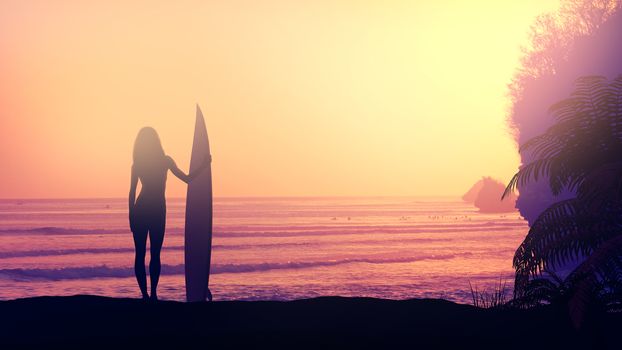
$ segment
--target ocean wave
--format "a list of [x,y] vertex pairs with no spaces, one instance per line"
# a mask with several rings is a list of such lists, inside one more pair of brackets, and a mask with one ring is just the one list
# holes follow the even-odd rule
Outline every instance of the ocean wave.
[[[446,254],[402,257],[392,258],[365,257],[334,259],[323,261],[296,261],[249,264],[214,264],[211,268],[211,274],[236,273],[246,273],[285,269],[300,269],[331,266],[354,263],[383,264],[414,262],[424,260],[448,260],[460,256],[468,256],[472,253],[462,253],[460,254]],[[133,267],[111,267],[104,265],[85,267],[68,267],[55,269],[37,268],[30,268],[0,269],[0,278],[9,279],[16,281],[49,280],[51,281],[102,278],[123,278],[135,276]],[[176,265],[163,265],[161,271],[162,275],[175,275],[184,274],[184,264]]]
[[432,226],[428,228],[412,227],[383,227],[371,226],[351,228],[346,228],[342,227],[333,231],[327,230],[307,230],[285,231],[261,231],[239,232],[214,233],[214,236],[242,238],[249,237],[267,238],[290,237],[321,236],[336,236],[357,235],[370,234],[397,235],[427,233],[458,233],[481,232],[500,232],[512,230],[521,227],[525,227],[525,225],[518,226],[500,225],[493,226],[485,225],[481,225],[477,227],[457,225],[447,228],[439,228]]
[[54,227],[34,227],[32,228],[1,229],[0,230],[0,235],[18,235],[22,234],[39,235],[77,235],[102,234],[129,233],[129,229],[88,229],[76,228]]
[[[213,245],[213,250],[235,250],[258,249],[301,247],[315,247],[325,245],[353,244],[362,245],[370,245],[392,243],[419,243],[442,242],[452,241],[454,239],[446,238],[406,238],[404,239],[394,239],[390,240],[384,239],[380,240],[376,239],[369,240],[345,241],[311,242],[293,242],[271,243],[237,244],[231,244],[223,245],[217,244]],[[27,250],[21,251],[0,251],[0,259],[14,258],[56,256],[80,254],[97,254],[120,253],[134,253],[134,247],[121,247],[117,248],[82,248],[60,249]],[[184,246],[180,245],[172,246],[163,245],[162,250],[178,251],[184,250]]]
[[35,257],[54,256],[78,254],[94,254],[117,253],[124,253],[133,252],[135,248],[74,248],[70,249],[51,249],[37,250],[15,251],[8,251],[0,252],[0,259],[28,257]]
[[[314,235],[344,235],[374,233],[405,233],[440,232],[493,231],[526,227],[525,222],[497,222],[467,223],[459,221],[451,224],[423,224],[401,225],[312,225],[308,226],[302,225],[276,226],[214,226],[214,235],[222,237],[252,237],[256,236],[269,237],[280,237]],[[21,235],[25,234],[36,235],[81,235],[130,234],[129,228],[99,229],[56,227],[48,227],[18,228],[8,228],[0,229],[0,235]],[[183,234],[184,230],[182,227],[168,227],[166,233],[171,234]]]
[[251,231],[251,232],[260,230],[265,231],[298,230],[302,231],[309,230],[350,230],[365,227],[372,227],[380,229],[403,228],[425,229],[430,228],[452,228],[458,226],[468,228],[489,227],[493,226],[504,227],[527,227],[526,221],[519,221],[509,222],[501,221],[455,221],[447,223],[439,222],[424,222],[418,223],[403,221],[393,224],[381,223],[373,224],[365,224],[350,222],[346,222],[328,225],[322,224],[276,225],[265,225],[261,224],[251,225],[230,225],[224,226],[216,225],[214,230],[223,231]]

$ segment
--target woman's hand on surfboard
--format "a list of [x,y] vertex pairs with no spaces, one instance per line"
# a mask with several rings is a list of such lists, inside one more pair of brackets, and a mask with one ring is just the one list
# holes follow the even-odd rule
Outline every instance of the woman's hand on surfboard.
[[194,170],[187,175],[180,170],[176,165],[172,158],[168,157],[169,161],[169,168],[175,176],[186,183],[190,182],[200,174],[205,168],[209,167],[211,158],[208,154],[204,160],[199,166],[199,167]]

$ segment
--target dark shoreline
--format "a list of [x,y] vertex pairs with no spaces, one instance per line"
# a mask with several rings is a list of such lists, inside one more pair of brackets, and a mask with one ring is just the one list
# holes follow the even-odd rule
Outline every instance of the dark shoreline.
[[340,348],[415,348],[552,349],[619,348],[622,343],[622,314],[603,314],[582,331],[575,330],[563,309],[544,307],[528,310],[487,310],[436,299],[416,299],[400,301],[366,298],[325,297],[285,302],[273,301],[227,301],[208,303],[185,303],[169,301],[150,303],[135,299],[121,299],[93,296],[73,296],[69,297],[42,297],[0,301],[0,348],[5,349],[58,346],[114,349],[133,344],[142,348],[163,348],[176,349],[180,346],[207,348],[245,347],[252,348],[322,348],[330,346]]

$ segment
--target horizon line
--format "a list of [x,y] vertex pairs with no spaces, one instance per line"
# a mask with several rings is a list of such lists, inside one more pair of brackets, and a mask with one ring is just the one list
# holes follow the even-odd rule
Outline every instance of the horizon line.
[[[289,199],[300,198],[416,198],[460,198],[462,195],[276,195],[272,196],[268,195],[244,195],[242,196],[214,196],[213,199],[240,199],[261,198],[284,199],[291,198]],[[20,197],[0,197],[0,201],[23,200],[70,200],[93,199],[128,199],[122,196],[116,197],[108,197],[104,196],[102,197]],[[185,199],[185,196],[173,196],[172,197],[168,197],[165,199]]]

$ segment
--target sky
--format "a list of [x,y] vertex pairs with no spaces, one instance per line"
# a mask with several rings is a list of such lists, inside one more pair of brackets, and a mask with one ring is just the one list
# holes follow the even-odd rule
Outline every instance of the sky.
[[[151,126],[158,131],[167,154],[174,158],[181,169],[188,170],[196,103],[203,109],[210,138],[215,196],[459,196],[484,175],[507,182],[517,169],[520,160],[506,120],[509,106],[507,85],[519,63],[521,45],[526,45],[529,26],[537,15],[557,9],[558,0],[390,1],[300,1],[278,0],[252,1],[48,1],[2,0],[0,10],[0,198],[124,197],[128,193],[133,142],[140,127]],[[184,197],[185,184],[169,175],[167,196]]]

